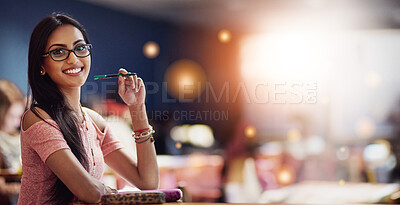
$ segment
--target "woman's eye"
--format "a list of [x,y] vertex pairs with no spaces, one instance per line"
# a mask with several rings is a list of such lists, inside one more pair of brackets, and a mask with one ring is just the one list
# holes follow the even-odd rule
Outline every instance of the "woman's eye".
[[78,51],[82,51],[86,50],[86,46],[84,45],[80,45],[76,47],[75,50]]
[[56,49],[50,52],[52,54],[50,55],[57,56],[64,55],[66,52],[66,50],[64,49]]

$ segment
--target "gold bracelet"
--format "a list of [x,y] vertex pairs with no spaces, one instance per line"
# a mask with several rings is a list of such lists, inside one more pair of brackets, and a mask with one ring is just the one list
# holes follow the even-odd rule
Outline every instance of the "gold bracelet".
[[152,129],[152,126],[150,129],[143,132],[139,134],[137,134],[134,132],[132,132],[132,136],[136,139],[134,140],[140,140],[140,139],[148,137],[150,135],[154,134],[155,132],[156,131]]
[[150,135],[149,137],[142,141],[135,140],[136,143],[139,144],[143,143],[149,140],[149,138],[151,143],[152,143],[156,142],[155,141],[153,137],[153,135]]

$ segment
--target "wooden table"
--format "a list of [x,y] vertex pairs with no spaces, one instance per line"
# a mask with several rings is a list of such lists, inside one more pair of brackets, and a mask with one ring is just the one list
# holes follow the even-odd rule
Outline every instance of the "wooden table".
[[21,180],[21,176],[23,175],[17,174],[0,174],[0,177],[3,177],[6,181],[7,182],[20,182]]
[[[256,205],[269,204],[267,203],[212,203],[194,202],[169,202],[167,203],[162,203],[165,205],[245,205],[243,204],[250,205]],[[280,203],[276,204],[276,203],[272,205],[311,205],[309,204],[286,204]],[[359,205],[373,205],[371,204],[356,204]],[[87,205],[99,205],[97,204],[84,204]],[[159,204],[146,204],[149,205],[161,205]],[[400,204],[390,204],[393,205],[400,205]],[[341,205],[345,205],[347,204],[343,204]],[[81,205],[83,204],[78,204]]]
[[[264,203],[207,203],[185,202],[177,202],[171,203],[172,202],[168,203],[163,203],[166,205],[238,205],[242,204],[251,205],[261,205]],[[309,204],[289,204],[292,205],[311,205]],[[288,204],[272,204],[275,205],[290,205]],[[371,204],[356,204],[359,205],[373,205]],[[396,204],[391,204],[394,205]],[[397,205],[399,205],[398,203]]]

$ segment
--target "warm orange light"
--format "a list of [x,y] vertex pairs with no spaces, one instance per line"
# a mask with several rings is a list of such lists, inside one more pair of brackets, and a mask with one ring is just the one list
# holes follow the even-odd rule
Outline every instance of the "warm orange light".
[[228,43],[231,39],[231,32],[225,29],[221,30],[218,33],[218,38],[220,42],[224,43]]
[[148,58],[154,58],[158,56],[159,54],[160,49],[158,44],[157,43],[153,41],[150,41],[146,43],[143,47],[143,54]]
[[191,60],[183,59],[184,60],[179,60],[173,63],[168,69],[165,74],[165,80],[167,84],[167,89],[170,95],[176,99],[180,101],[189,101],[195,99],[200,96],[205,87],[206,77],[204,72],[201,66],[197,63]]
[[245,136],[249,138],[253,138],[256,134],[256,130],[254,126],[247,126],[245,129]]
[[182,145],[180,142],[177,142],[175,145],[175,146],[177,149],[181,149]]
[[292,184],[295,180],[295,173],[293,168],[287,165],[284,165],[280,167],[277,173],[277,182],[281,185],[285,186],[286,185]]
[[342,178],[340,181],[339,179],[339,185],[343,186],[344,184],[345,186],[345,182]]

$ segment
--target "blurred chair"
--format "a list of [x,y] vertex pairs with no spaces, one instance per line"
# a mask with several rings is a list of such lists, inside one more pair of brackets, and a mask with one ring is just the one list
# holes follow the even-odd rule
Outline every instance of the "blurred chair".
[[160,171],[161,189],[175,188],[179,187],[184,189],[184,200],[196,202],[216,202],[222,195],[222,172],[224,161],[222,157],[217,155],[206,155],[198,153],[185,156],[158,156]]
[[187,157],[187,162],[188,162],[186,167],[177,168],[175,171],[176,178],[179,185],[183,184],[186,189],[188,194],[190,194],[192,201],[197,202],[214,202],[222,196],[221,187],[222,183],[222,177],[223,159],[221,156],[213,155],[211,156],[198,154],[194,154]]

